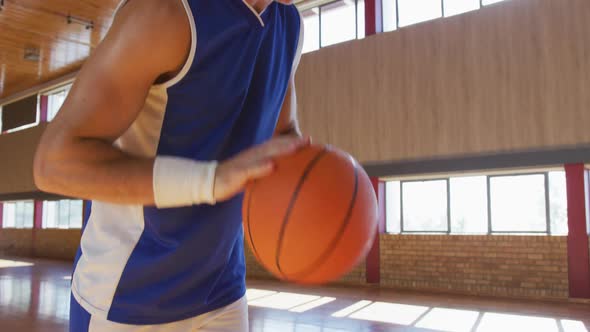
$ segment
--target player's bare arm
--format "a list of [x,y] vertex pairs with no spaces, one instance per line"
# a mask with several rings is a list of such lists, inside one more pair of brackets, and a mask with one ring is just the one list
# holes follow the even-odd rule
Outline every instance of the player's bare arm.
[[297,104],[296,89],[294,79],[293,77],[289,82],[289,86],[287,90],[285,99],[280,114],[275,132],[275,136],[288,135],[297,136],[301,137],[302,136],[298,121],[297,114]]

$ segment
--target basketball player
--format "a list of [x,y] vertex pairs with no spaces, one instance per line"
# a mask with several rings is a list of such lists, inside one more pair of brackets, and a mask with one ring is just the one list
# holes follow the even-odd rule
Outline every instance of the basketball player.
[[268,175],[273,169],[272,159],[295,151],[310,141],[301,137],[297,124],[294,79],[303,41],[301,17],[291,0],[132,0],[122,4],[106,37],[83,66],[63,107],[42,138],[35,160],[35,181],[41,190],[92,200],[91,211],[87,214],[72,280],[70,331],[248,331],[240,194],[248,181]]

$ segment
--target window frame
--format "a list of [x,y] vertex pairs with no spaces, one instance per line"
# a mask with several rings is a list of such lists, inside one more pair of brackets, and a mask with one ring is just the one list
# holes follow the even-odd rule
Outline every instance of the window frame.
[[306,52],[309,53],[314,52],[326,47],[334,45],[337,45],[341,43],[359,39],[359,12],[358,8],[359,4],[359,0],[354,0],[355,12],[355,38],[337,43],[324,46],[322,42],[322,16],[323,16],[322,12],[324,8],[333,4],[339,1],[347,1],[345,0],[334,0],[329,2],[321,4],[322,5],[307,8],[301,13],[312,10],[317,9],[318,13],[317,12],[318,18],[318,48],[312,51]]
[[[450,197],[449,193],[450,187],[450,178],[436,178],[421,180],[405,180],[399,181],[400,183],[400,233],[403,234],[450,234],[451,229],[450,210]],[[447,219],[446,227],[447,227],[446,231],[431,230],[415,231],[404,230],[404,210],[403,206],[404,198],[403,188],[405,183],[426,182],[430,181],[445,181],[446,183],[447,211],[446,215]]]
[[[398,234],[402,235],[407,234],[468,235],[527,235],[566,236],[568,234],[553,234],[553,230],[551,224],[551,202],[549,173],[554,172],[565,172],[564,168],[553,168],[547,169],[525,171],[502,172],[487,174],[482,174],[474,173],[455,176],[451,175],[445,176],[431,176],[425,175],[424,178],[413,176],[409,179],[397,178],[399,179],[391,178],[387,182],[399,182],[399,198],[397,204],[399,204],[399,234],[396,230],[391,232],[386,227],[386,232],[392,234]],[[492,218],[491,189],[491,180],[495,178],[521,176],[530,176],[533,175],[541,175],[543,177],[545,212],[545,231],[494,231]],[[446,231],[421,230],[420,231],[410,230],[405,230],[404,223],[404,193],[403,189],[404,183],[421,182],[427,182],[430,181],[446,181],[447,209],[447,227]],[[452,229],[451,178],[478,176],[485,176],[486,184],[487,226],[487,232],[474,234],[455,232]],[[385,197],[386,205],[388,201]],[[590,175],[588,181],[590,184]]]
[[[83,227],[84,219],[84,201],[76,199],[62,199],[58,200],[49,200],[43,201],[43,212],[41,224],[41,229],[59,229],[63,230],[74,229],[80,229]],[[72,224],[72,204],[77,203],[81,204],[81,209],[79,217],[80,222],[80,226]],[[48,208],[48,203],[52,203],[56,204],[54,213],[55,215],[55,226],[47,226],[47,219],[49,215]],[[67,203],[67,227],[60,226],[60,221],[62,217],[61,209],[63,203]]]
[[[10,201],[2,201],[3,206],[1,219],[3,221],[0,229],[8,229],[29,230],[35,228],[35,200],[12,200]],[[23,224],[21,228],[17,225],[16,210],[19,203],[25,204],[25,209],[28,204],[32,204],[32,217],[30,221],[30,228],[27,224],[27,220],[23,220]],[[14,220],[14,226],[7,226],[6,218],[4,218],[7,210],[7,204],[14,204],[15,213]],[[23,216],[27,213],[23,210]]]
[[[544,172],[532,172],[508,174],[496,175],[487,175],[487,187],[488,195],[487,193],[488,215],[488,235],[499,234],[544,234],[551,235],[550,214],[549,180],[549,171]],[[534,175],[542,175],[544,178],[544,191],[545,213],[545,231],[494,231],[493,228],[492,214],[491,195],[491,182],[492,178],[523,176],[532,176]]]

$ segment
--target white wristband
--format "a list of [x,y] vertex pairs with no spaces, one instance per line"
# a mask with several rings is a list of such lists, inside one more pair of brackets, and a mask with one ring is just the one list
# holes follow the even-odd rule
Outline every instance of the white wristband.
[[153,187],[155,198],[156,207],[161,208],[168,208],[188,206],[200,204],[215,204],[214,190],[215,176],[217,165],[217,161],[200,162],[185,158],[172,157],[166,156],[159,156],[155,159],[153,174]]

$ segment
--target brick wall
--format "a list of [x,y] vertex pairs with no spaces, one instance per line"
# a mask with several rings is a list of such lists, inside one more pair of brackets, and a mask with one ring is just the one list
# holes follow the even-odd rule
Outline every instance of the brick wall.
[[566,237],[531,236],[496,236],[392,235],[381,235],[381,284],[385,286],[408,289],[428,290],[511,297],[568,298],[567,249]]
[[0,255],[11,256],[32,257],[32,248],[33,238],[31,230],[11,229],[0,229]]
[[77,229],[68,230],[52,229],[40,229],[35,231],[35,240],[34,251],[35,257],[73,261],[80,242],[81,230]]
[[10,256],[33,257],[73,261],[80,241],[80,230],[41,229],[34,230],[28,229],[0,229],[0,255]]
[[[383,234],[381,238],[381,286],[394,288],[513,297],[558,298],[568,298],[567,251],[566,237],[527,236],[457,236],[435,235],[397,235]],[[0,255],[73,260],[80,238],[80,230],[37,230],[34,239],[32,230],[0,229]],[[269,279],[273,277],[259,265],[247,245],[245,251],[248,278]],[[364,261],[336,283],[357,284],[365,284],[366,276]]]

